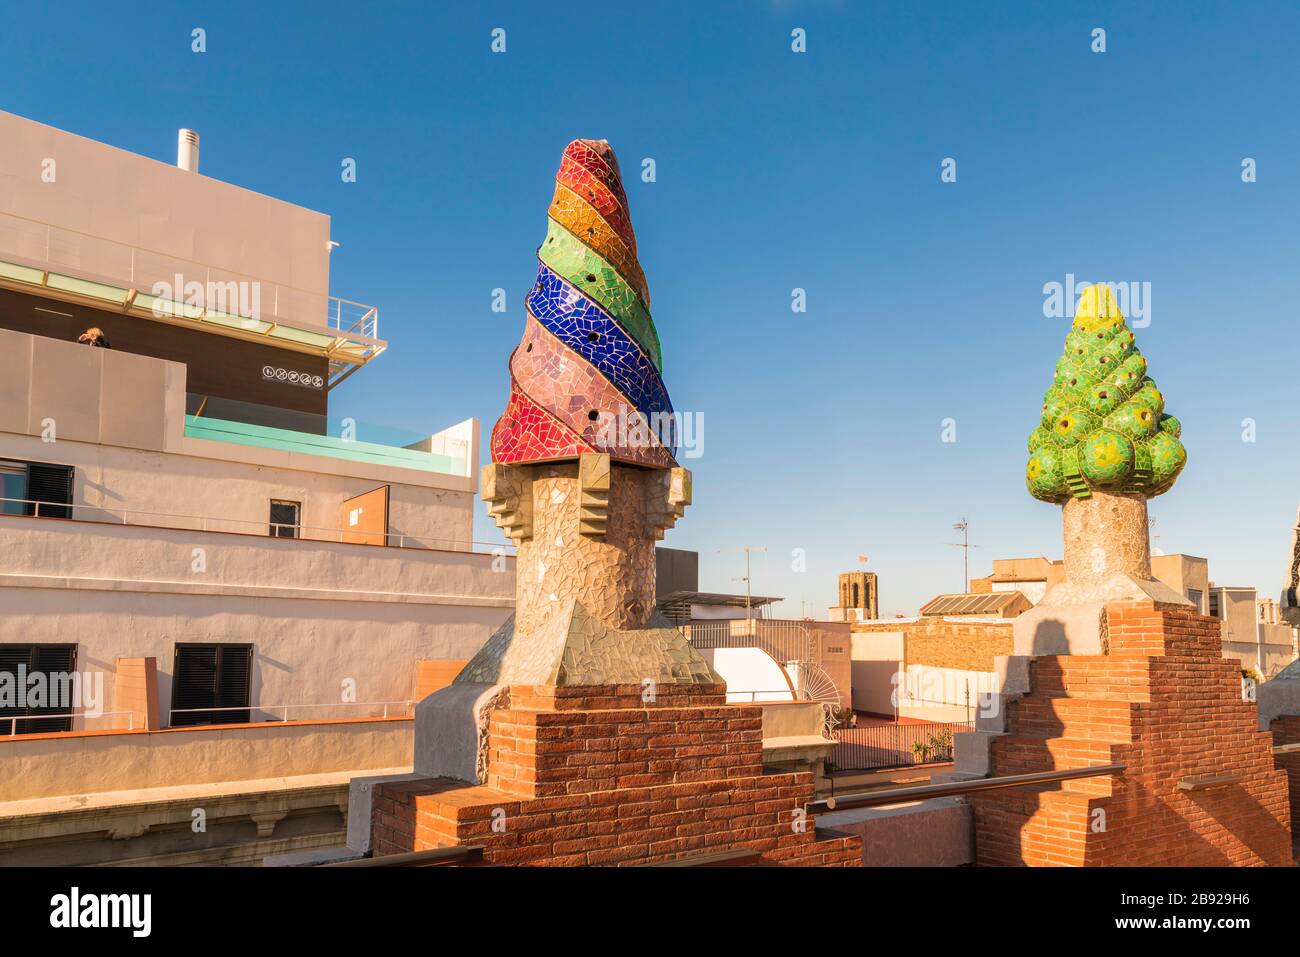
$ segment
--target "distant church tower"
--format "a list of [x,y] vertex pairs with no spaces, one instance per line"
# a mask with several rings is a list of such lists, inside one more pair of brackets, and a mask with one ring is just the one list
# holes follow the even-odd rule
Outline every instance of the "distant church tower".
[[879,615],[877,579],[876,573],[865,571],[854,571],[840,574],[838,578],[838,607],[832,610],[832,620],[846,621],[876,619]]

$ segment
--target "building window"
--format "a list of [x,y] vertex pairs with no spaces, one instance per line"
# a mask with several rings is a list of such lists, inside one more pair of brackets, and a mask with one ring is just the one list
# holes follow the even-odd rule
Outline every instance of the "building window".
[[[74,684],[53,676],[72,675],[76,662],[76,645],[24,645],[0,644],[0,683],[8,686],[0,696],[0,735],[66,732],[73,730],[71,717],[37,718],[32,716],[47,714],[68,715],[79,702],[64,699]],[[39,698],[32,698],[33,687],[27,677],[37,673],[44,674],[45,694]]]
[[[1207,614],[1213,617],[1221,617],[1220,600],[1220,594],[1216,591],[1210,591],[1208,595],[1208,601]],[[1192,591],[1191,594],[1195,596],[1192,600],[1199,604],[1199,592]]]
[[7,461],[0,461],[0,514],[25,515],[43,517],[72,518],[73,468],[68,466]]
[[247,723],[249,719],[252,644],[176,644],[173,670],[171,726]]
[[299,526],[300,503],[280,500],[272,500],[270,504],[270,536],[298,538]]

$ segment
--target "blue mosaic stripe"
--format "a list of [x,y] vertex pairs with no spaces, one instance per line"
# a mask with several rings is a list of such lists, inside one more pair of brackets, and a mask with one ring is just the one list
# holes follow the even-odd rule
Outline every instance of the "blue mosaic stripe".
[[672,406],[658,371],[639,345],[609,314],[566,282],[545,264],[540,262],[537,279],[530,291],[527,302],[529,312],[552,334],[593,366],[629,399],[631,405],[648,417],[656,413],[672,414]]

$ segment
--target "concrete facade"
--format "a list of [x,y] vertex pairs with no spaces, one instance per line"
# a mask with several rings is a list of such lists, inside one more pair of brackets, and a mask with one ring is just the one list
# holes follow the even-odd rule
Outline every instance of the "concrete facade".
[[[106,700],[113,701],[118,658],[155,658],[161,722],[169,724],[173,651],[176,642],[250,642],[255,645],[250,704],[272,706],[337,705],[316,710],[294,709],[290,718],[368,715],[367,702],[410,702],[414,663],[421,659],[468,659],[509,615],[515,590],[512,557],[472,551],[473,477],[191,438],[184,434],[185,367],[176,363],[0,330],[0,460],[59,464],[73,468],[71,519],[0,514],[0,643],[76,643],[79,669],[103,674]],[[387,540],[409,548],[346,544],[345,503],[379,486],[387,487]],[[300,538],[271,537],[268,511],[272,500],[300,502]],[[84,718],[74,728],[117,727],[121,718]]]
[[342,844],[348,805],[348,778],[359,769],[393,773],[409,760],[411,721],[407,719],[277,723],[218,728],[202,727],[157,731],[71,733],[0,738],[0,757],[8,772],[0,784],[0,865],[257,864],[265,855]]
[[[326,215],[0,111],[0,215],[5,221],[0,256],[71,270],[88,278],[149,290],[156,281],[172,282],[178,270],[188,279],[262,282],[263,313],[324,327],[328,301],[330,220]],[[46,158],[57,157],[57,190],[41,180]],[[61,232],[56,242],[48,242],[45,224]],[[198,263],[207,265],[196,275]]]

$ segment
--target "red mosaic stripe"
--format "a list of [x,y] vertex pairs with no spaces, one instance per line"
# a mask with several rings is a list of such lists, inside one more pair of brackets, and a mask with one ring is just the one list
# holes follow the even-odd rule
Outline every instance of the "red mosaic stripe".
[[492,461],[499,463],[517,463],[572,458],[595,451],[525,395],[512,377],[510,398],[506,410],[493,429],[491,441]]
[[614,460],[652,467],[671,468],[674,463],[668,451],[648,429],[639,427],[640,415],[632,402],[620,392],[594,367],[550,333],[533,317],[529,315],[524,336],[511,359],[512,378],[517,387],[532,403],[597,451],[609,453]]
[[561,183],[592,205],[601,216],[620,237],[632,253],[636,255],[636,240],[627,211],[610,187],[569,156],[565,156],[556,177],[557,182]]
[[616,156],[608,144],[595,141],[575,140],[566,147],[563,155],[571,158],[607,186],[626,211],[629,207]]

